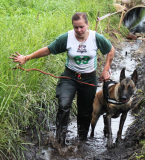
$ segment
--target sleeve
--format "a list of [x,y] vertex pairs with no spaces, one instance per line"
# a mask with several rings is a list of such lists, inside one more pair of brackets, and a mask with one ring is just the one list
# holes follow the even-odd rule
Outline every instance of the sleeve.
[[66,49],[67,42],[68,32],[64,34],[59,36],[59,37],[55,39],[57,40],[54,40],[49,46],[48,44],[48,48],[52,54],[56,54],[64,52],[68,49]]
[[96,32],[96,41],[98,49],[100,49],[100,50],[103,55],[107,54],[111,51],[112,45],[110,41],[108,40],[102,35]]

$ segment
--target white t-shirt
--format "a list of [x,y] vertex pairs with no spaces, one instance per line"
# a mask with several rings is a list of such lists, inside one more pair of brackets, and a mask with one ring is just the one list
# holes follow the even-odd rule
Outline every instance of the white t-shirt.
[[67,54],[68,54],[67,57],[66,66],[70,69],[80,73],[89,73],[93,71],[97,68],[97,50],[98,48],[96,42],[95,31],[89,30],[89,35],[86,41],[84,42],[80,42],[76,39],[74,30],[70,30],[69,32],[68,30],[67,46],[66,44]]

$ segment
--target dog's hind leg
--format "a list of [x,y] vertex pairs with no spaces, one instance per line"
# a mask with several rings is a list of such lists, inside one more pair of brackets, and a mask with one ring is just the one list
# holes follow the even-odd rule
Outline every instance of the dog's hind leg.
[[90,137],[93,137],[94,135],[94,130],[97,122],[101,114],[101,105],[99,100],[98,93],[96,93],[95,98],[93,104],[93,110],[92,115],[91,126],[92,130],[91,131]]
[[100,116],[100,113],[101,107],[97,106],[98,107],[94,108],[92,115],[91,126],[92,130],[91,131],[90,137],[94,137],[94,130],[97,122]]
[[127,115],[127,113],[122,113],[120,120],[119,129],[118,134],[117,132],[117,137],[116,142],[120,142],[122,139],[121,140],[123,125],[124,127],[124,123],[126,119]]
[[97,115],[97,117],[96,115],[94,119],[92,116],[91,125],[91,132],[90,137],[94,137],[94,132],[96,124],[100,116],[101,115]]

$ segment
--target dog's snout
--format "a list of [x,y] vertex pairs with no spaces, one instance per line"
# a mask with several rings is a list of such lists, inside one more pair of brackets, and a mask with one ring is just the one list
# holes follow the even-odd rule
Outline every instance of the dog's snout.
[[122,101],[125,103],[128,99],[129,98],[125,95],[122,96]]
[[123,94],[122,99],[127,99],[127,97],[128,96],[124,95]]

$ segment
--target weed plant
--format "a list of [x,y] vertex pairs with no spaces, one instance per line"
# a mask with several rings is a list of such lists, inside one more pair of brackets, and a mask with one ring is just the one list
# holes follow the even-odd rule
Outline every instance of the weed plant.
[[[78,11],[87,13],[90,25],[90,29],[94,30],[95,28],[98,11],[100,11],[100,17],[108,14],[111,8],[111,12],[115,12],[113,5],[112,6],[113,0],[61,0],[33,0],[29,1],[23,0],[1,0],[0,3],[0,58],[1,62],[0,67],[0,119],[0,159],[24,159],[23,151],[24,147],[23,146],[26,142],[22,140],[21,135],[28,129],[39,128],[43,129],[45,128],[49,129],[49,122],[55,121],[55,116],[57,108],[57,102],[55,96],[55,89],[58,79],[48,76],[36,71],[27,72],[18,69],[14,70],[16,66],[9,57],[17,51],[21,54],[26,55],[31,53],[41,48],[50,44],[55,38],[71,29],[72,29],[71,18],[74,13]],[[57,56],[51,55],[47,57],[32,60],[28,62],[22,67],[26,69],[31,68],[36,68],[53,74],[59,76],[63,72],[66,56],[66,52]],[[117,15],[110,19],[110,26],[115,29],[117,29],[120,18],[117,18],[121,15]],[[98,31],[100,33],[106,29],[107,25],[107,19],[101,22]]]

